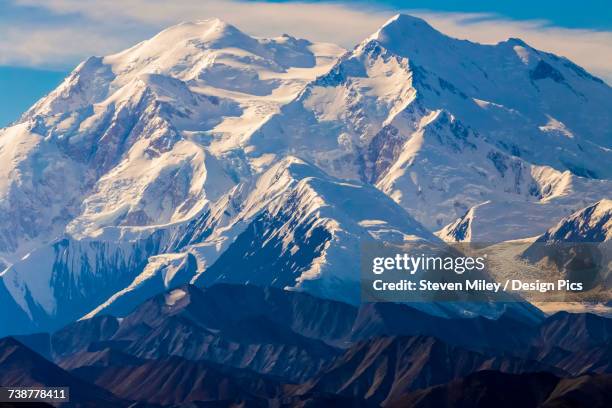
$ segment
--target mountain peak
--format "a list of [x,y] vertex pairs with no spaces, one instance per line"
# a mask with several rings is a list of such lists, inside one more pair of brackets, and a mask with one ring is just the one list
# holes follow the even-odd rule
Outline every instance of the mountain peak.
[[166,28],[157,34],[157,36],[177,30],[185,30],[183,29],[191,30],[195,29],[200,32],[204,36],[208,34],[229,32],[236,31],[240,31],[239,29],[224,20],[217,18],[188,21],[184,21]]
[[218,18],[199,21],[193,24],[197,26],[204,26],[205,31],[204,37],[224,37],[237,35],[242,36],[248,36],[245,34],[236,27],[225,21]]
[[406,25],[411,25],[415,26],[420,25],[430,27],[428,23],[424,20],[418,17],[408,14],[398,13],[385,22],[381,28]]
[[525,47],[529,47],[529,45],[522,40],[522,39],[514,37],[509,37],[505,42],[511,45],[516,45]]
[[440,33],[431,26],[423,19],[411,15],[403,14],[397,14],[386,22],[371,38],[389,46],[401,47],[403,41],[413,38],[423,38],[423,36],[440,35]]
[[244,33],[234,26],[218,18],[200,20],[189,22],[183,22],[165,29],[149,40],[145,41],[144,44],[152,44],[158,47],[173,47],[184,42],[209,46],[211,48],[220,48],[239,45],[248,45],[256,40]]

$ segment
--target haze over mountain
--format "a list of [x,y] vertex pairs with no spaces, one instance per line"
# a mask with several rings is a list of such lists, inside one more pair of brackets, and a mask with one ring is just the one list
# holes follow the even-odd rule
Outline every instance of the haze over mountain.
[[[359,303],[359,246],[362,241],[500,241],[540,235],[570,214],[610,196],[612,181],[611,87],[568,60],[534,49],[517,38],[491,46],[448,38],[417,18],[399,14],[352,50],[285,36],[270,39],[254,38],[217,19],[177,25],[119,54],[85,60],[59,87],[26,111],[16,125],[0,130],[0,307],[9,312],[0,317],[0,335],[52,330],[77,319],[107,313],[124,316],[151,296],[190,282],[205,286],[220,282],[247,283],[307,291],[321,297]],[[466,315],[464,307],[421,306],[431,313],[448,316]],[[506,307],[486,304],[468,312],[498,317]],[[521,305],[524,314],[535,320],[540,314]]]

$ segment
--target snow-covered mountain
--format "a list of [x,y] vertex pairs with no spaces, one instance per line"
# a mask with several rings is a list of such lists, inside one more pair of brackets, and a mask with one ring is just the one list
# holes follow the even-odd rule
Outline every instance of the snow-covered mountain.
[[[168,270],[176,270],[177,259],[181,267],[186,261],[183,255],[166,254],[154,257],[144,270],[126,289],[119,292],[91,313],[123,314],[161,289],[190,282],[207,286],[218,282],[241,283],[302,289],[320,296],[354,303],[359,297],[359,253],[362,240],[380,240],[398,242],[417,240],[438,241],[434,235],[408,216],[394,201],[372,186],[338,180],[297,158],[289,157],[274,165],[261,175],[244,198],[237,198],[242,192],[238,187],[214,204],[209,211],[194,219],[186,230],[176,234],[181,239],[171,243],[168,248],[195,259],[197,268],[180,279],[174,271],[169,285]],[[166,283],[151,287],[153,280]]]
[[595,243],[612,241],[612,199],[605,199],[578,211],[563,219],[539,238],[540,242],[576,242]]
[[2,283],[38,329],[49,329],[81,317],[88,312],[88,316],[104,313],[123,315],[151,296],[171,288],[190,282],[206,286],[219,282],[243,283],[301,289],[320,296],[354,303],[359,297],[359,251],[362,240],[380,240],[398,242],[421,240],[435,242],[439,239],[413,219],[394,201],[372,186],[336,179],[300,159],[287,157],[262,174],[252,185],[240,184],[212,204],[189,222],[156,229],[132,232],[132,237],[69,238],[34,251],[4,272]]
[[0,306],[20,317],[4,324],[7,333],[51,329],[77,318],[107,312],[124,314],[151,295],[186,283],[245,282],[303,290],[322,296],[356,303],[358,296],[359,243],[363,240],[440,240],[437,236],[451,241],[511,239],[537,235],[565,216],[611,194],[612,88],[566,59],[533,49],[518,39],[486,46],[449,38],[417,18],[399,14],[349,53],[332,44],[318,44],[284,35],[273,39],[254,38],[217,19],[177,25],[119,54],[87,59],[56,89],[28,110],[13,126],[0,130],[0,265]]
[[599,302],[602,307],[609,310],[609,300],[612,295],[611,287],[612,283],[612,200],[605,199],[578,211],[566,217],[550,228],[536,240],[521,254],[522,258],[539,265],[543,268],[554,270],[561,276],[583,282],[591,292],[591,303]]
[[17,125],[3,130],[1,141],[2,182],[0,194],[3,207],[0,238],[0,253],[25,255],[34,243],[48,241],[62,234],[67,224],[70,234],[85,236],[100,234],[103,227],[120,225],[137,226],[159,225],[187,219],[228,190],[252,170],[232,163],[239,160],[240,139],[301,90],[306,83],[327,70],[342,50],[334,45],[312,43],[287,36],[274,39],[254,39],[218,19],[172,27],[124,52],[103,58],[93,57],[84,62],[56,89],[26,112]]
[[[421,19],[400,15],[388,22],[376,33],[341,58],[331,71],[310,84],[295,101],[285,106],[251,138],[256,150],[269,153],[271,142],[304,156],[327,171],[340,177],[359,178],[373,184],[392,197],[428,228],[439,229],[463,215],[472,207],[489,200],[504,203],[561,200],[570,208],[561,214],[550,211],[546,220],[538,226],[541,232],[550,225],[550,219],[559,218],[609,194],[611,147],[610,108],[612,89],[569,61],[534,49],[516,39],[494,45],[482,45],[450,38],[436,31]],[[587,203],[582,190],[592,192]],[[529,235],[532,231],[527,230],[512,238]],[[524,223],[530,229],[534,223]]]
[[560,173],[550,169],[544,169],[541,179],[546,181],[544,188],[547,193],[546,197],[536,201],[522,200],[515,198],[504,201],[495,201],[489,200],[473,206],[462,216],[436,233],[444,241],[459,242],[495,243],[509,240],[539,236],[555,222],[571,215],[579,208],[587,207],[604,197],[610,197],[610,180],[593,180],[575,176],[568,171]]

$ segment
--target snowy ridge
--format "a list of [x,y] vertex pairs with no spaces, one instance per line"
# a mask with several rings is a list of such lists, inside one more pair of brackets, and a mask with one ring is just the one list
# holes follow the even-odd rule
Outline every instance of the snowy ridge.
[[563,219],[539,238],[540,241],[547,242],[607,242],[612,240],[612,200],[605,199],[574,213]]
[[75,240],[66,238],[31,252],[20,261],[8,267],[2,274],[1,289],[8,292],[19,307],[27,316],[29,321],[18,322],[24,326],[31,326],[39,330],[47,330],[61,325],[81,317],[83,310],[91,309],[106,299],[107,295],[125,287],[147,264],[149,256],[160,251],[163,245],[164,233],[156,232],[138,241],[115,241]]

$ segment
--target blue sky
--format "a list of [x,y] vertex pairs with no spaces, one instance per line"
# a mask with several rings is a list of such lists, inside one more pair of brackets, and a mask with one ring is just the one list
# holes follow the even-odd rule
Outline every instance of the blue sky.
[[5,66],[0,66],[0,126],[4,126],[17,119],[19,115],[29,108],[37,99],[57,86],[62,80],[66,76],[67,72],[61,71],[52,71],[33,68]]
[[535,47],[566,56],[612,84],[612,6],[604,0],[561,1],[557,0],[469,1],[447,0],[432,1],[366,0],[336,2],[322,1],[298,2],[283,0],[265,1],[257,0],[175,0],[171,2],[163,0],[0,0],[0,127],[12,121],[36,100],[55,87],[78,62],[90,55],[104,55],[118,51],[152,36],[163,28],[181,21],[217,17],[223,18],[251,34],[266,36],[287,33],[320,41],[336,42],[348,48],[367,36],[392,15],[400,11],[418,15],[440,30],[454,36],[481,42],[494,43],[510,37],[520,37]]
[[[609,0],[595,0],[575,1],[553,0],[441,0],[434,1],[428,0],[363,0],[348,2],[357,7],[361,4],[366,4],[397,9],[420,9],[436,11],[456,12],[495,13],[514,19],[525,20],[544,19],[553,25],[570,28],[612,29],[612,6]],[[291,0],[278,0],[273,2],[280,3],[291,2]],[[324,1],[313,1],[320,3]]]

